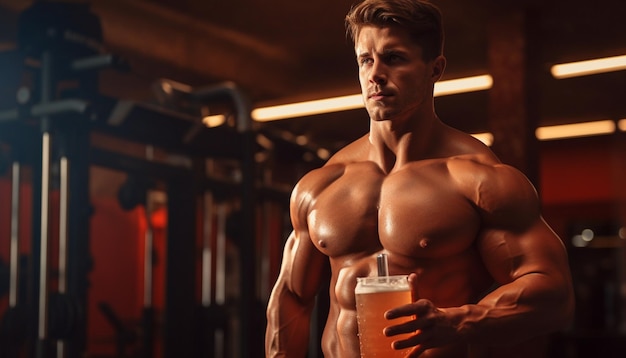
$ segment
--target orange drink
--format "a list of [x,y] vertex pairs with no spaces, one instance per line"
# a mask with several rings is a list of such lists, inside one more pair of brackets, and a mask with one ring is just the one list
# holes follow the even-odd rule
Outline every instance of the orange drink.
[[361,357],[404,357],[411,349],[395,350],[391,347],[393,341],[408,338],[409,334],[390,337],[384,336],[383,329],[388,326],[402,323],[411,319],[411,317],[404,317],[393,320],[384,319],[384,313],[388,310],[411,302],[411,293],[406,274],[401,276],[385,276],[357,278],[357,285],[355,289],[357,315]]

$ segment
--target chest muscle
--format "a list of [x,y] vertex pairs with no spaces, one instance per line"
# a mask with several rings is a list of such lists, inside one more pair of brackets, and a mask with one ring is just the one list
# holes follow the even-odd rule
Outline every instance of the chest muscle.
[[365,165],[348,167],[344,174],[321,191],[309,213],[308,224],[312,240],[319,249],[330,257],[340,256],[358,252],[373,252],[383,248],[390,251],[413,257],[434,257],[451,255],[468,247],[475,237],[479,224],[478,216],[471,203],[456,190],[452,181],[447,178],[446,171],[436,166],[423,166],[409,167],[389,175],[384,174],[373,167]]

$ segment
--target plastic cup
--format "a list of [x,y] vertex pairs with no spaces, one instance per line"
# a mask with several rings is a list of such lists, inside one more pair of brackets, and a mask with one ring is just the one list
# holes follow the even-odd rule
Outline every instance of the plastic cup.
[[366,277],[357,278],[357,285],[355,289],[357,316],[361,357],[404,357],[411,349],[397,350],[393,349],[392,342],[401,339],[408,338],[409,334],[390,337],[385,336],[383,332],[385,327],[411,320],[411,317],[403,317],[388,321],[383,314],[388,310],[411,302],[411,293],[407,275],[392,276]]

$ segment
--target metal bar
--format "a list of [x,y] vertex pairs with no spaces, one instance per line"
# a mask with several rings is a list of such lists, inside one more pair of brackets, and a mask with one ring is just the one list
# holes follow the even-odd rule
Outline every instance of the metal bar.
[[[39,268],[38,315],[38,342],[37,349],[38,357],[42,358],[46,356],[46,341],[48,334],[48,294],[47,290],[48,280],[48,270],[49,216],[50,166],[51,140],[50,136],[49,119],[45,114],[41,119],[42,141],[41,176],[40,246]],[[42,53],[41,63],[41,101],[44,105],[52,99],[53,67],[53,57],[50,52],[46,51]]]
[[[226,301],[226,222],[227,212],[225,203],[221,203],[218,208],[217,235],[216,260],[216,286],[215,301],[218,306],[223,306]],[[225,347],[226,347],[224,327],[221,326],[215,330],[215,358],[223,358],[225,355]]]
[[204,210],[203,215],[203,236],[202,259],[202,276],[201,280],[202,284],[202,290],[201,301],[203,307],[210,307],[212,299],[211,297],[212,275],[212,250],[211,246],[213,226],[213,196],[211,192],[205,192],[204,197],[203,206]]
[[153,300],[153,262],[152,258],[153,246],[153,231],[149,209],[146,204],[145,210],[146,228],[144,244],[144,282],[143,303],[144,307],[151,307]]
[[71,69],[75,71],[92,70],[99,69],[117,64],[121,62],[120,58],[112,54],[101,54],[83,58],[73,61],[71,65]]
[[59,293],[67,293],[67,274],[68,230],[68,219],[69,177],[69,162],[67,157],[60,157],[60,189],[59,224],[59,246],[58,289]]
[[[152,358],[154,350],[154,332],[153,285],[153,260],[154,238],[154,233],[151,218],[150,197],[148,192],[146,203],[144,203],[144,212],[146,223],[146,231],[144,237],[144,266],[143,289],[143,298],[142,321],[143,330],[142,347],[142,352],[141,357],[146,358]],[[146,188],[141,188],[138,190],[149,190]]]
[[41,230],[40,235],[39,286],[38,338],[43,342],[47,337],[47,297],[48,251],[48,241],[49,237],[48,233],[49,221],[48,223],[49,203],[49,184],[50,162],[50,133],[44,132],[42,136],[42,162],[41,195],[41,213],[40,222]]
[[242,227],[240,259],[240,298],[238,307],[239,317],[238,322],[241,332],[242,341],[235,346],[239,349],[238,357],[245,358],[256,357],[262,349],[262,344],[256,344],[262,341],[262,333],[253,322],[263,315],[259,307],[255,280],[243,279],[254,277],[257,270],[256,254],[257,250],[256,229],[256,208],[255,171],[256,165],[254,156],[255,148],[255,137],[253,131],[247,129],[242,133],[242,157],[241,161],[242,175],[241,195]]
[[19,228],[20,192],[20,164],[17,160],[12,163],[11,210],[11,222],[10,257],[10,278],[9,301],[9,307],[16,307],[18,300],[19,265]]
[[87,101],[76,99],[66,99],[45,103],[37,104],[32,107],[31,112],[32,115],[38,117],[38,116],[53,115],[71,112],[82,114],[86,112],[89,107],[89,103]]
[[197,188],[193,175],[173,179],[167,182],[167,216],[168,222],[166,240],[166,290],[165,305],[163,311],[163,339],[158,341],[163,342],[163,358],[198,357],[197,332],[194,326],[198,318],[198,298],[195,294],[199,288],[197,278],[199,277],[198,262],[200,252],[196,241],[198,237],[197,214]]
[[[82,114],[86,112],[89,107],[89,103],[87,101],[76,99],[67,99],[50,102],[46,102],[33,105],[30,109],[29,114],[35,117],[53,115],[71,112]],[[19,109],[9,109],[11,110],[0,111],[0,122],[5,121],[17,120],[19,117]]]
[[[69,159],[65,156],[60,157],[60,185],[59,222],[59,253],[58,274],[58,292],[61,294],[66,294],[68,286],[67,283],[68,245],[68,224],[69,176]],[[65,355],[65,344],[61,339],[57,343],[57,358],[63,358]]]
[[98,165],[126,172],[130,174],[136,174],[150,176],[155,176],[166,179],[174,178],[182,175],[186,175],[192,173],[189,169],[179,166],[133,157],[119,153],[96,148],[90,148],[90,157],[92,160],[92,164]]
[[[154,238],[154,232],[151,217],[151,200],[149,188],[139,188],[146,191],[146,201],[144,204],[144,211],[146,223],[146,228],[144,246],[144,308],[151,308],[153,301],[153,260]],[[148,162],[152,162],[154,158],[154,146],[148,145],[145,149],[146,159]]]
[[217,232],[216,263],[216,294],[215,300],[218,305],[223,305],[226,299],[225,290],[226,259],[225,261],[226,251],[226,218],[227,214],[226,209],[226,204],[220,203],[218,210]]

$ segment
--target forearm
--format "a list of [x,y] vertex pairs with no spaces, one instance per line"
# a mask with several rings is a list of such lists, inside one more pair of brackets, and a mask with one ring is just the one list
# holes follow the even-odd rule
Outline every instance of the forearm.
[[517,343],[536,336],[549,333],[564,328],[571,321],[574,305],[572,292],[567,280],[557,280],[540,273],[535,273],[526,275],[511,283],[498,288],[473,305],[467,305],[457,308],[444,309],[453,319],[460,335],[464,337],[468,342],[480,344],[484,343],[511,344]]
[[294,294],[287,290],[277,286],[271,296],[267,310],[267,325],[265,343],[265,349],[266,357],[305,357],[307,351],[310,325],[310,317],[314,303],[303,303]]

